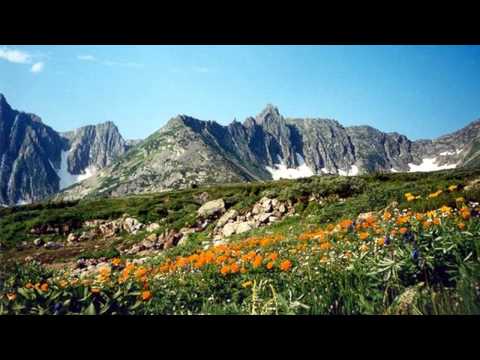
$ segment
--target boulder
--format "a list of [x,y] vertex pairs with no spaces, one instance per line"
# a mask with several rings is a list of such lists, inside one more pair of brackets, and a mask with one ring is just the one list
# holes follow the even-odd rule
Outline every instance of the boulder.
[[286,213],[287,211],[287,206],[286,208],[285,204],[280,204],[277,209],[278,212],[282,214]]
[[236,234],[240,234],[248,231],[252,229],[252,224],[248,222],[241,222],[243,223],[239,223],[236,227]]
[[195,197],[199,202],[203,204],[207,202],[209,197],[209,194],[206,192],[204,192]]
[[237,228],[237,224],[235,223],[228,223],[223,227],[222,232],[223,236],[228,237],[234,234],[235,234]]
[[142,228],[143,224],[138,221],[137,219],[130,217],[126,217],[123,221],[122,228],[127,232],[131,234],[135,234],[136,233]]
[[36,247],[42,247],[40,246],[44,245],[44,241],[40,238],[36,238],[33,242]]
[[54,249],[58,249],[64,246],[60,243],[55,242],[51,241],[48,241],[44,246],[45,249],[54,250]]
[[73,243],[78,241],[78,236],[76,234],[72,233],[70,233],[67,238],[67,242],[69,243]]
[[272,213],[262,213],[264,214],[260,214],[256,216],[255,215],[255,220],[256,220],[261,224],[265,223],[270,219],[268,218],[272,217]]
[[216,227],[221,228],[219,227],[223,227],[226,224],[231,220],[234,220],[238,215],[238,211],[234,209],[229,209],[217,222]]
[[210,201],[202,205],[197,211],[198,216],[200,216],[206,218],[214,216],[223,213],[225,210],[225,204],[223,199],[219,199],[211,201]]
[[159,229],[160,229],[160,225],[157,223],[151,223],[153,224],[149,224],[146,228],[146,231],[150,233],[151,232],[153,232]]
[[146,249],[150,249],[154,247],[154,242],[146,239],[142,241],[141,244],[140,244],[142,248]]
[[280,219],[274,216],[270,216],[268,219],[269,223],[271,223],[275,222],[279,220]]

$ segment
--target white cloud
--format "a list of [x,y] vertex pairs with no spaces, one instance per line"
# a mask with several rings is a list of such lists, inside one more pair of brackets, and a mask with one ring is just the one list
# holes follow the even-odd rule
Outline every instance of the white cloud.
[[80,60],[87,61],[96,61],[96,60],[95,56],[91,55],[80,55],[76,57]]
[[0,47],[0,59],[2,59],[13,63],[26,64],[31,63],[31,55],[26,52],[20,50],[8,48],[9,47]]
[[32,65],[30,71],[33,73],[38,73],[42,71],[43,71],[44,67],[44,63],[42,62],[37,62]]

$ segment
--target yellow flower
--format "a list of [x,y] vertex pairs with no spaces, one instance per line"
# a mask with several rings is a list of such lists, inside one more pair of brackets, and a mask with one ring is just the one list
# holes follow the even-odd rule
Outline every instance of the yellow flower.
[[445,205],[441,207],[440,210],[442,213],[443,214],[449,216],[447,215],[451,215],[452,209],[451,207]]
[[119,266],[121,263],[121,259],[119,258],[115,258],[111,260],[112,265],[115,266]]
[[390,212],[386,211],[383,215],[383,220],[387,221],[391,219],[392,218],[392,214]]
[[448,187],[448,190],[451,192],[455,191],[458,187],[458,185],[452,185]]
[[360,247],[360,249],[363,253],[364,252],[368,251],[368,246],[366,244],[362,244]]
[[454,200],[458,203],[463,203],[465,201],[464,197],[459,197]]

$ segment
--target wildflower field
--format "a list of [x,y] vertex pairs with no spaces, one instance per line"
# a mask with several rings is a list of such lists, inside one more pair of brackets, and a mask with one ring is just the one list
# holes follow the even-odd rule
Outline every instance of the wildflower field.
[[[140,264],[132,258],[115,256],[108,259],[108,264],[89,276],[76,277],[67,269],[51,269],[37,263],[5,262],[2,271],[0,314],[323,314],[479,314],[480,309],[480,191],[474,186],[468,186],[480,173],[473,171],[447,171],[433,174],[395,174],[353,178],[281,182],[266,185],[256,195],[271,194],[299,198],[325,190],[325,201],[306,200],[298,202],[295,215],[274,224],[234,236],[224,243],[201,247],[199,239],[205,239],[207,232],[195,236],[184,245],[168,250]],[[243,207],[248,205],[248,199],[237,198]]]

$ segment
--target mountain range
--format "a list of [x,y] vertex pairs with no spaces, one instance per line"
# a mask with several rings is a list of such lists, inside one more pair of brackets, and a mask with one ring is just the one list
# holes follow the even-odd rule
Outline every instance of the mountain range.
[[33,202],[55,195],[57,199],[72,199],[97,195],[112,196],[169,190],[207,184],[265,180],[335,174],[347,176],[376,172],[432,171],[480,164],[480,119],[457,131],[433,140],[410,141],[406,136],[396,133],[386,133],[369,126],[357,126],[345,127],[335,120],[314,118],[301,119],[283,117],[275,106],[269,105],[257,116],[248,118],[242,123],[235,120],[226,127],[212,121],[203,121],[184,115],[179,115],[171,119],[159,130],[143,140],[125,140],[112,122],[83,127],[70,132],[60,133],[45,125],[38,116],[11,109],[4,96],[0,94],[0,204],[11,205]]

